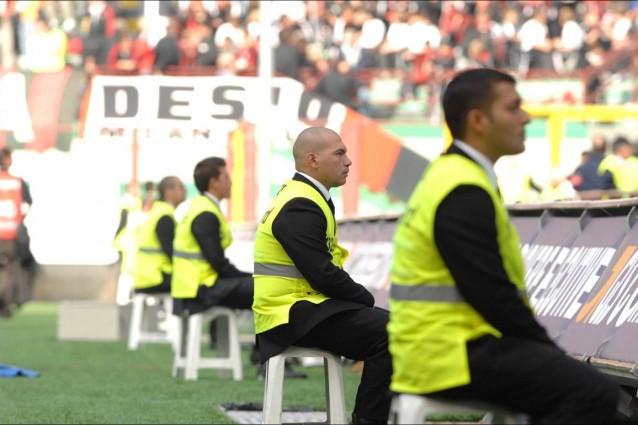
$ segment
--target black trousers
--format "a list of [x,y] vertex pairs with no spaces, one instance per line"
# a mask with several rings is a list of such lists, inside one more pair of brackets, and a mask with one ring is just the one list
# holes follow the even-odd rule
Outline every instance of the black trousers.
[[180,315],[183,309],[188,309],[190,314],[194,314],[204,311],[213,306],[224,306],[233,309],[252,309],[252,305],[254,292],[254,281],[251,275],[242,276],[219,278],[211,288],[200,284],[196,297],[192,299],[174,299],[174,303],[173,314]]
[[164,293],[170,293],[171,289],[171,275],[162,272],[162,282],[157,285],[145,288],[136,288],[134,292],[151,294]]
[[468,355],[472,382],[468,385],[430,394],[427,396],[442,396],[447,398],[480,400],[503,406],[512,410],[530,415],[531,423],[538,424],[609,424],[615,421],[620,389],[612,380],[596,370],[592,366],[569,357],[557,347],[549,344],[525,339],[506,337],[498,339],[489,335],[468,343]]
[[360,417],[379,423],[386,423],[388,419],[391,396],[389,386],[392,373],[392,365],[391,358],[388,348],[388,337],[386,328],[389,317],[388,311],[377,308],[364,308],[356,310],[344,311],[329,317],[310,330],[299,340],[293,344],[297,346],[327,350],[349,359],[363,361],[364,365],[361,378],[356,397],[353,413]]

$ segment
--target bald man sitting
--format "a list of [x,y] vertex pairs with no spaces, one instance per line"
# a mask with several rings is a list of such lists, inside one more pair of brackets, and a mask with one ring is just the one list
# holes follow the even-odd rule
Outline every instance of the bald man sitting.
[[345,184],[351,162],[347,154],[347,148],[337,133],[324,127],[310,127],[300,133],[293,146],[296,171],[292,179],[285,183],[264,214],[257,230],[254,255],[255,264],[253,309],[255,316],[255,326],[261,362],[265,362],[291,345],[323,349],[352,360],[364,361],[364,366],[352,416],[352,424],[387,423],[390,403],[389,385],[392,371],[386,327],[389,317],[386,310],[374,307],[374,297],[365,287],[354,281],[342,267],[348,251],[338,244],[337,229],[330,189]]

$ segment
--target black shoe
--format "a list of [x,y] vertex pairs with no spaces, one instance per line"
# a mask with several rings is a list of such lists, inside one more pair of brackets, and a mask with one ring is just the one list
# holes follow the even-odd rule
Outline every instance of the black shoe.
[[[294,370],[288,360],[286,360],[284,372],[284,378],[292,378],[303,379],[307,378],[307,374],[303,372],[297,371]],[[257,380],[264,380],[266,373],[266,363],[264,363],[259,366],[257,373]]]

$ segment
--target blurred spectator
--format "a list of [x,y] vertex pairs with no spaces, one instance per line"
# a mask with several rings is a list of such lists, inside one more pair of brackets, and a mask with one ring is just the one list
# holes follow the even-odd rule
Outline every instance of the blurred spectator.
[[562,73],[569,72],[581,67],[585,62],[582,53],[582,47],[584,43],[584,33],[581,27],[576,21],[576,14],[574,8],[569,5],[564,5],[559,8],[558,24],[560,28],[560,36],[554,40],[554,51],[552,55],[553,65],[557,72]]
[[3,189],[0,193],[0,224],[0,259],[1,265],[0,274],[0,317],[7,317],[11,316],[13,308],[22,301],[19,295],[24,292],[22,286],[26,284],[30,286],[31,282],[25,282],[21,281],[19,249],[17,245],[20,229],[23,225],[23,220],[33,202],[28,186],[23,179],[13,176],[9,171],[12,164],[12,153],[10,149],[4,147],[0,152],[0,179]]
[[410,18],[408,22],[410,26],[409,33],[409,40],[407,44],[408,51],[414,55],[419,55],[425,50],[427,45],[431,49],[438,50],[442,37],[442,35],[438,28],[434,25],[429,16],[425,15],[417,15]]
[[197,44],[195,62],[196,65],[209,66],[214,66],[217,60],[219,52],[215,40],[211,23],[203,23],[199,25],[200,34],[199,32],[200,39]]
[[330,71],[321,79],[313,91],[334,101],[342,104],[352,109],[357,110],[359,106],[357,94],[359,89],[363,84],[350,74],[350,65],[345,59],[331,61]]
[[388,12],[387,16],[389,21],[387,34],[381,46],[382,60],[382,66],[390,68],[401,68],[405,66],[404,58],[405,52],[407,48],[410,35],[410,27],[407,21],[409,16],[407,12],[396,12]]
[[105,1],[95,0],[89,0],[87,3],[87,15],[82,19],[81,26],[81,31],[84,36],[83,49],[85,58],[89,56],[95,58],[96,65],[102,65],[106,64],[108,52],[111,44],[116,34],[115,12],[112,6]]
[[557,169],[550,170],[550,179],[549,184],[542,188],[539,194],[539,199],[542,201],[569,200],[576,198],[576,192],[569,179],[565,176]]
[[299,36],[293,27],[283,28],[279,35],[279,44],[274,48],[273,57],[274,67],[275,71],[291,78],[298,80],[300,79],[300,70],[304,63],[304,58],[302,53],[297,48],[297,43],[299,39]]
[[357,69],[376,68],[382,67],[382,62],[380,48],[384,38],[386,29],[383,21],[377,18],[373,18],[367,14],[361,13],[357,15],[364,20],[359,41],[361,49],[361,52],[357,66]]
[[360,41],[361,31],[354,28],[348,28],[343,35],[343,43],[340,44],[340,53],[348,62],[354,69],[358,64],[360,60],[361,54],[361,48]]
[[148,181],[144,183],[144,197],[142,200],[142,211],[147,212],[150,210],[153,204],[157,198],[157,189],[153,181]]
[[[467,31],[463,36],[462,45],[463,51],[466,56],[470,56],[470,45],[474,40],[478,40],[481,42],[485,52],[484,56],[491,56],[495,49],[493,38],[492,27],[493,20],[487,11],[483,11],[476,14],[475,16],[473,25],[469,27]],[[494,61],[492,59],[482,58],[482,62]]]
[[410,65],[406,80],[402,89],[402,95],[404,100],[411,100],[417,98],[418,96],[417,92],[420,87],[426,86],[433,81],[435,68],[434,65],[434,51],[427,42],[425,43],[420,52],[411,55]]
[[3,70],[13,70],[17,62],[15,44],[15,39],[17,36],[14,31],[14,24],[12,23],[14,11],[13,3],[5,1],[0,2],[0,65]]
[[25,48],[25,52],[20,63],[21,68],[36,72],[56,72],[62,70],[66,65],[66,60],[67,38],[65,33],[59,29],[50,26],[43,14],[39,14],[36,23],[35,29],[27,36]]
[[154,54],[143,38],[137,37],[125,30],[120,35],[119,39],[109,50],[107,57],[107,65],[115,69],[125,71],[134,71],[145,74],[151,72],[154,59]]
[[612,154],[606,156],[600,164],[598,170],[601,175],[607,171],[610,172],[613,178],[614,187],[619,191],[626,194],[634,193],[638,191],[638,158],[633,155],[634,151],[633,147],[625,136],[617,137],[612,146]]
[[180,49],[178,43],[178,39],[180,35],[180,24],[176,17],[170,17],[168,22],[166,35],[160,39],[155,47],[155,58],[153,64],[156,72],[163,73],[169,66],[177,66],[180,62]]
[[552,45],[547,24],[547,10],[542,7],[538,7],[530,19],[524,22],[519,32],[521,56],[519,66],[519,71],[522,75],[526,75],[529,69],[552,69],[551,53],[552,49]]
[[258,46],[259,40],[251,35],[247,30],[243,28],[239,30],[243,36],[243,40],[236,52],[235,59],[235,69],[240,72],[253,70],[257,69],[258,63]]
[[592,137],[590,150],[585,151],[581,163],[569,177],[570,182],[576,191],[599,190],[605,190],[614,188],[613,178],[609,170],[605,170],[603,173],[599,173],[599,167],[606,154],[607,148],[607,142],[605,136],[600,133],[595,133]]
[[481,39],[475,39],[469,42],[467,56],[461,59],[458,64],[459,68],[469,68],[490,67],[494,67],[494,62],[491,53],[487,49],[484,43]]
[[40,7],[40,0],[15,0],[14,10],[16,13],[16,45],[16,51],[20,57],[25,54],[26,44],[27,38],[35,29]]
[[506,68],[517,68],[520,60],[519,33],[521,27],[520,16],[518,9],[514,7],[509,7],[503,10],[501,28],[501,38],[499,41],[504,44],[504,54],[502,66]]
[[452,70],[456,68],[456,55],[453,47],[450,41],[446,40],[443,40],[440,45],[438,50],[434,58],[435,73],[439,74],[443,72]]
[[442,2],[442,6],[440,20],[438,23],[438,27],[443,37],[448,37],[452,42],[456,46],[461,44],[463,36],[472,24],[472,17],[469,11],[470,3],[458,0],[451,1],[446,1]]

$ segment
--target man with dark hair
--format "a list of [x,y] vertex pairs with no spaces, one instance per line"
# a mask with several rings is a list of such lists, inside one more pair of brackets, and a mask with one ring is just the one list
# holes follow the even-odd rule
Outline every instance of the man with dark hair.
[[352,360],[364,361],[364,366],[352,416],[352,424],[381,424],[387,422],[390,403],[389,384],[392,371],[387,332],[388,311],[376,307],[373,295],[362,285],[354,281],[342,266],[349,252],[339,244],[333,204],[329,190],[345,184],[351,162],[347,154],[347,149],[338,133],[323,127],[310,127],[300,133],[293,146],[296,172],[291,180],[285,183],[266,211],[258,227],[255,242],[255,300],[253,306],[255,317],[255,328],[262,363],[291,346],[311,347],[327,350]]
[[242,271],[236,268],[225,255],[225,251],[232,242],[231,232],[220,206],[221,201],[230,197],[231,191],[231,181],[224,158],[210,157],[199,162],[194,169],[194,179],[199,195],[193,198],[183,218],[177,225],[174,244],[173,259],[173,272],[171,292],[174,299],[183,300],[183,305],[191,314],[200,312],[214,305],[221,305],[238,309],[251,309],[253,297],[253,279],[251,273]]
[[[232,242],[232,234],[220,206],[221,201],[231,196],[231,180],[224,158],[209,157],[196,164],[194,171],[194,182],[200,194],[193,198],[183,218],[177,225],[173,253],[173,272],[171,288],[171,294],[174,299],[174,313],[180,314],[184,308],[192,315],[214,306],[219,305],[235,309],[251,309],[253,301],[254,287],[252,273],[242,271],[236,268],[225,255],[225,251]],[[288,366],[286,377],[306,377],[303,373],[295,372]],[[214,328],[211,323],[211,339],[215,339]],[[251,358],[256,358],[256,354],[252,354]]]
[[[23,179],[12,175],[9,171],[12,164],[12,151],[8,148],[2,148],[0,152],[0,270],[0,317],[7,317],[11,316],[14,304],[22,304],[28,297],[31,282],[24,282],[19,269],[21,266],[19,252],[24,252],[30,256],[28,241],[20,237],[26,235],[26,228],[23,223],[24,218],[32,204],[32,200],[28,186]],[[19,247],[17,244],[19,239],[28,245]]]
[[471,69],[457,74],[449,84],[443,96],[443,110],[454,141],[448,150],[428,166],[410,199],[394,235],[394,254],[391,275],[389,336],[394,370],[391,387],[394,392],[462,400],[471,399],[495,404],[530,416],[531,423],[613,423],[619,394],[618,386],[591,366],[570,357],[555,344],[535,317],[526,293],[524,265],[517,232],[500,197],[494,165],[501,156],[518,154],[524,151],[525,129],[531,118],[522,108],[515,81],[510,75],[491,69]]
[[167,176],[160,181],[158,189],[159,193],[159,199],[154,201],[150,207],[147,218],[141,225],[138,231],[138,246],[136,256],[134,272],[134,288],[136,292],[151,293],[169,293],[171,286],[173,243],[175,232],[176,222],[174,214],[175,208],[185,200],[186,192],[184,185],[178,177],[172,176]]

